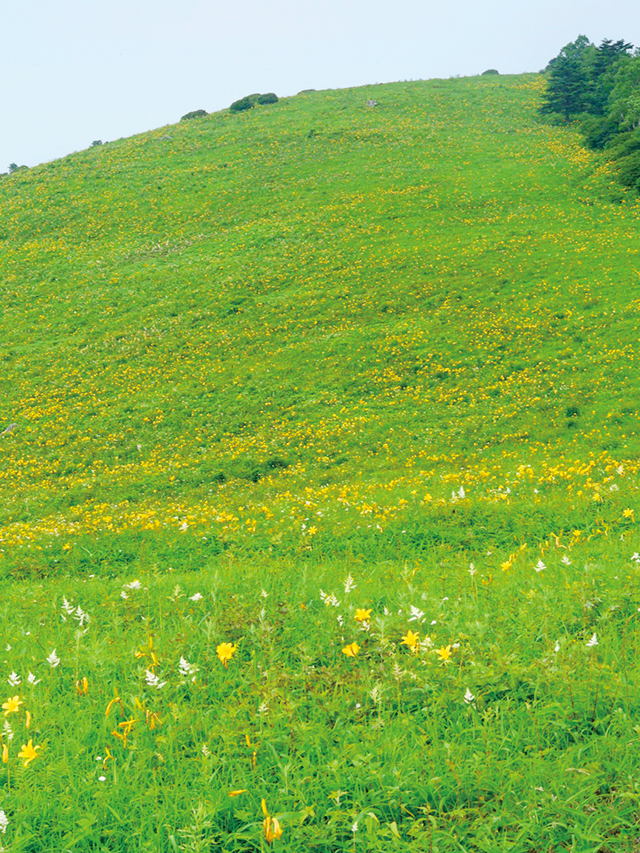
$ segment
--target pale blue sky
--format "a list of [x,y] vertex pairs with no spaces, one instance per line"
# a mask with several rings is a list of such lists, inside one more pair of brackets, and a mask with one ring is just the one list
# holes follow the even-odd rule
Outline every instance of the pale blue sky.
[[582,33],[598,44],[605,37],[640,44],[640,17],[637,0],[492,0],[228,0],[25,0],[2,4],[3,42],[0,69],[4,83],[0,106],[0,172],[12,162],[32,166],[89,146],[94,139],[111,140],[177,121],[185,113],[193,109],[220,110],[247,93],[274,91],[282,97],[306,88],[334,88],[410,79],[473,75],[493,67],[505,74],[539,70],[567,43]]

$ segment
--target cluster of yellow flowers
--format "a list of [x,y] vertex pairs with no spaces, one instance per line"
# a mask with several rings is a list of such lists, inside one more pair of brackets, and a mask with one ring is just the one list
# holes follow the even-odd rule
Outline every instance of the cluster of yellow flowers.
[[[16,719],[12,716],[20,717],[24,703],[18,694],[10,697],[1,705],[6,718]],[[28,742],[22,746],[16,756],[23,761],[26,768],[36,759],[41,748],[38,744],[34,746],[32,738],[29,738]],[[8,735],[13,736],[10,723],[8,720],[9,725],[4,730],[0,737],[2,753],[2,762],[6,764],[10,759],[10,753],[8,745],[5,739]],[[24,720],[21,721],[26,731],[30,728],[32,720],[31,714],[28,710],[24,709]]]

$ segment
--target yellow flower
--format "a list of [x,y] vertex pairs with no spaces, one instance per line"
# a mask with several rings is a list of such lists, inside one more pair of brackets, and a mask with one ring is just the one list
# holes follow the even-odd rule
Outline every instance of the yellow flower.
[[354,642],[349,645],[345,646],[342,651],[346,656],[351,657],[356,657],[361,647],[356,643],[358,642]]
[[355,614],[354,619],[361,623],[365,623],[369,622],[372,610],[370,609],[357,608]]
[[224,642],[217,646],[216,652],[218,657],[225,667],[228,667],[228,662],[235,653],[237,649],[237,645]]
[[83,677],[82,679],[77,681],[75,685],[76,686],[76,690],[79,695],[87,695],[89,687],[87,678]]
[[34,746],[31,739],[29,739],[28,744],[22,746],[21,750],[18,754],[18,758],[24,759],[24,766],[27,767],[37,756],[37,750],[42,748],[39,746]]
[[149,730],[152,731],[162,725],[161,719],[157,714],[146,709],[145,712],[145,720]]
[[282,835],[283,831],[277,819],[270,816],[268,813],[265,800],[262,798],[262,810],[265,817],[263,823],[266,841],[271,844],[275,840],[279,839]]
[[8,761],[9,755],[8,748],[6,744],[2,744],[2,762],[6,764]]
[[18,695],[8,699],[2,706],[4,710],[4,715],[7,716],[11,713],[17,712],[23,703],[20,699]]
[[447,645],[446,647],[441,647],[440,649],[436,649],[435,651],[439,658],[441,663],[445,664],[449,662],[451,657],[451,645]]
[[634,520],[634,510],[626,508],[623,512],[623,517],[627,519]]
[[229,797],[235,797],[247,792],[248,789],[236,789],[238,790],[233,790],[229,792]]
[[105,716],[108,716],[111,710],[116,704],[120,704],[120,711],[122,716],[124,714],[124,710],[120,696],[115,696],[109,703],[105,712]]
[[419,649],[419,635],[410,630],[406,634],[402,639],[402,643],[410,647],[413,652],[417,653]]

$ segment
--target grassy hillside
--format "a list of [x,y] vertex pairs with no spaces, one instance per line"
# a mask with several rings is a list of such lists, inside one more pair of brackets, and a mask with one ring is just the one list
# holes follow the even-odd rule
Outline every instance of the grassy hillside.
[[640,678],[638,493],[639,433],[637,200],[625,194],[573,131],[537,122],[543,78],[490,76],[306,93],[240,114],[221,113],[96,147],[0,180],[0,433],[0,642],[6,694],[0,738],[0,845],[14,853],[123,851],[412,851],[480,853],[634,853],[640,833]]
[[[98,147],[11,177],[0,184],[3,422],[19,425],[2,439],[1,536],[5,561],[14,566],[20,548],[45,549],[31,565],[68,560],[84,535],[122,539],[158,529],[208,537],[209,547],[385,554],[416,551],[437,541],[473,549],[468,521],[479,521],[505,547],[551,532],[618,520],[627,498],[609,493],[620,464],[631,475],[637,468],[637,207],[610,202],[613,192],[571,132],[535,124],[541,78],[533,75],[399,84],[305,94],[239,115],[221,113]],[[450,494],[462,486],[469,498],[452,514]],[[364,106],[369,95],[381,102],[375,109]]]

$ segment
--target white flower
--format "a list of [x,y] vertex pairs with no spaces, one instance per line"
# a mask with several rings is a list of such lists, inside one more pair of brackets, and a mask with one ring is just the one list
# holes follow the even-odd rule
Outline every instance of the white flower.
[[542,571],[546,569],[546,566],[542,560],[543,559],[539,559],[538,563],[534,566],[534,569],[538,572]]
[[103,775],[99,777],[98,776],[98,780],[102,782],[106,781],[106,777]]
[[4,810],[0,810],[0,832],[5,835],[9,822]]
[[594,633],[591,638],[586,644],[588,648],[591,648],[596,646],[599,645],[596,633]]
[[559,641],[556,641],[554,648],[554,652],[557,654],[560,650],[560,646]]
[[472,693],[468,687],[467,686],[464,696],[464,701],[466,704],[470,704],[475,701],[475,697]]
[[36,684],[40,683],[41,679],[37,679],[35,675],[30,671],[29,671],[27,679],[28,683],[35,686]]
[[471,577],[473,577],[477,572],[473,563],[470,563],[468,571]]
[[88,613],[84,612],[79,605],[75,610],[73,618],[78,620],[80,628],[85,622],[89,623],[90,618]]
[[168,682],[161,682],[158,676],[149,669],[145,670],[145,676],[146,682],[148,686],[154,687],[159,690]]
[[561,562],[565,565],[571,565],[571,561],[569,557],[565,554],[561,559]]
[[331,606],[338,607],[340,603],[336,597],[333,593],[328,594],[320,590],[320,596],[322,600],[326,606]]
[[357,833],[358,829],[358,822],[356,821],[352,826],[352,831],[354,834]]
[[636,552],[632,555],[631,560],[637,563],[640,563],[640,554],[637,552]]
[[179,528],[182,532],[183,532],[187,530],[189,526],[187,520],[183,521]]
[[134,580],[129,583],[123,585],[123,589],[136,590],[141,588],[141,582],[138,580]]
[[465,498],[466,494],[464,488],[461,486],[458,492],[458,497],[461,499]]
[[193,596],[189,597],[189,600],[196,602],[201,600],[203,597],[201,593],[197,592]]
[[190,677],[191,682],[195,682],[195,676],[199,669],[197,665],[191,663],[181,656],[179,664],[179,672],[183,680],[181,683],[185,683],[184,680]]
[[7,681],[10,686],[17,686],[21,684],[21,680],[18,674],[13,670],[7,680]]
[[3,735],[9,742],[14,738],[14,733],[8,721],[5,721],[3,729]]
[[206,743],[203,743],[201,747],[201,751],[203,755],[203,756],[208,757],[211,755],[210,751]]
[[349,594],[352,590],[356,588],[356,585],[350,573],[344,583],[345,594]]
[[422,621],[425,615],[423,611],[419,610],[419,608],[412,606],[410,606],[411,615],[408,620],[409,622],[414,621]]
[[120,596],[121,598],[126,600],[129,597],[127,593],[123,591],[121,591]]
[[68,615],[71,615],[74,611],[74,607],[71,603],[67,601],[66,597],[63,596],[63,600],[62,607]]

